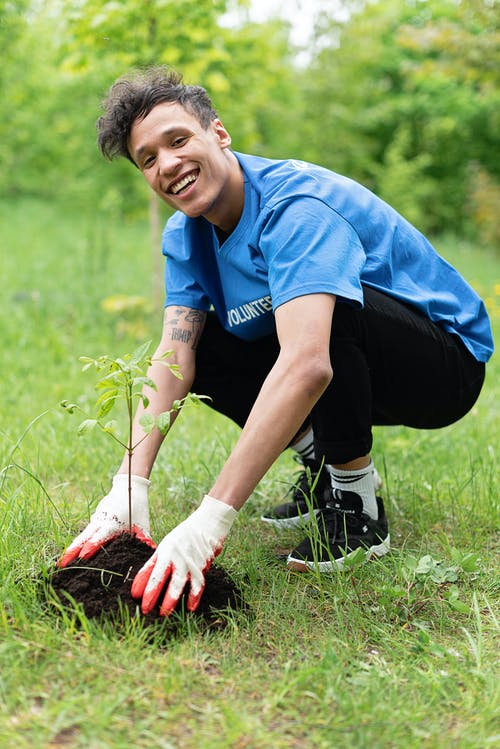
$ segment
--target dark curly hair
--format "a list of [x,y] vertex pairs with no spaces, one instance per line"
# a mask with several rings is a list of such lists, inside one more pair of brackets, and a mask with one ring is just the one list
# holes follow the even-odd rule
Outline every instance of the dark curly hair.
[[205,130],[217,116],[206,90],[200,86],[188,85],[184,84],[180,73],[162,66],[158,66],[136,71],[117,79],[110,89],[102,105],[104,113],[97,121],[98,145],[101,153],[110,160],[121,155],[135,164],[128,149],[128,140],[134,120],[145,118],[155,106],[161,103],[178,103],[197,118]]

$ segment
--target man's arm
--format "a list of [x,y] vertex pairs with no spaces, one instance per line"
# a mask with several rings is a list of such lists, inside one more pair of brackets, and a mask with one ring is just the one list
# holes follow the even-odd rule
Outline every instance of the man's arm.
[[332,371],[330,359],[330,339],[335,297],[327,294],[312,294],[294,299],[276,309],[276,324],[281,350],[277,360],[263,384],[261,390],[238,441],[209,494],[239,510],[257,484],[288,444],[332,379]]
[[[87,526],[74,540],[59,561],[59,566],[64,567],[77,558],[89,559],[104,545],[121,533],[130,529],[132,534],[154,547],[150,534],[148,495],[150,473],[164,436],[156,429],[147,436],[142,429],[139,420],[144,410],[141,402],[134,419],[133,432],[134,444],[145,437],[135,449],[132,458],[130,485],[132,492],[132,515],[129,519],[129,496],[128,461],[126,456],[118,473],[114,476],[111,490],[99,503]],[[171,409],[174,400],[183,398],[188,393],[194,379],[195,365],[195,350],[205,322],[205,313],[183,307],[168,307],[165,312],[162,338],[154,356],[155,359],[170,349],[174,352],[169,362],[178,364],[183,377],[182,381],[178,379],[159,361],[153,362],[147,374],[156,384],[157,390],[145,387],[143,392],[150,400],[147,410],[155,416]]]
[[[194,380],[196,349],[202,333],[206,318],[205,312],[185,307],[173,306],[165,308],[162,337],[153,359],[157,359],[167,351],[172,350],[174,354],[167,359],[168,363],[178,365],[183,379],[176,378],[166,366],[159,361],[154,361],[146,374],[156,385],[157,390],[144,386],[143,393],[150,401],[146,410],[140,402],[135,415],[133,425],[133,444],[138,443],[145,435],[139,420],[145,410],[155,417],[161,413],[170,410],[174,401],[186,397]],[[148,478],[164,437],[158,429],[154,429],[136,448],[132,457],[132,474]],[[128,459],[126,455],[117,473],[128,473]],[[178,413],[172,412],[172,423]]]
[[276,312],[277,331],[281,346],[280,354],[263,385],[239,439],[212,489],[195,511],[164,538],[151,558],[135,576],[131,591],[133,597],[142,599],[142,611],[146,614],[151,612],[168,582],[160,609],[162,616],[173,612],[186,584],[191,584],[186,608],[193,610],[197,607],[204,589],[206,572],[222,548],[237,513],[264,474],[287,445],[332,379],[329,346],[335,297],[325,294],[302,296],[283,305]]

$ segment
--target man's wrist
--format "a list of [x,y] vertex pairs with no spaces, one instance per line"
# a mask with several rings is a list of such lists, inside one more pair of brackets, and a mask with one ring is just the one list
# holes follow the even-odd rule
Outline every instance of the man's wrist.
[[[146,486],[150,486],[151,482],[148,478],[143,476],[139,474],[132,473],[130,475],[130,479],[135,482],[140,483]],[[119,481],[124,481],[122,480],[128,479],[129,475],[128,472],[118,471],[113,478],[113,480],[116,479]]]
[[231,505],[208,494],[206,494],[203,499],[200,505],[200,510],[209,512],[211,516],[230,521],[231,522],[236,518],[238,511]]

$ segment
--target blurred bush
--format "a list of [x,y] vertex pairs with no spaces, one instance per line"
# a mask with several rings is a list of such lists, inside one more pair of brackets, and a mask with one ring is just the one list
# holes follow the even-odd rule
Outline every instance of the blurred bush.
[[492,247],[500,254],[500,222],[499,218],[500,208],[500,184],[479,163],[472,163],[470,169],[468,211],[476,234],[482,244]]

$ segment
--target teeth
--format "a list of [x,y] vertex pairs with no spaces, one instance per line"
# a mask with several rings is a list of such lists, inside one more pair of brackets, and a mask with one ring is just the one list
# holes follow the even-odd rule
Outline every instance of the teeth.
[[179,193],[182,189],[196,180],[196,175],[192,174],[185,177],[171,187],[171,193],[175,194]]

